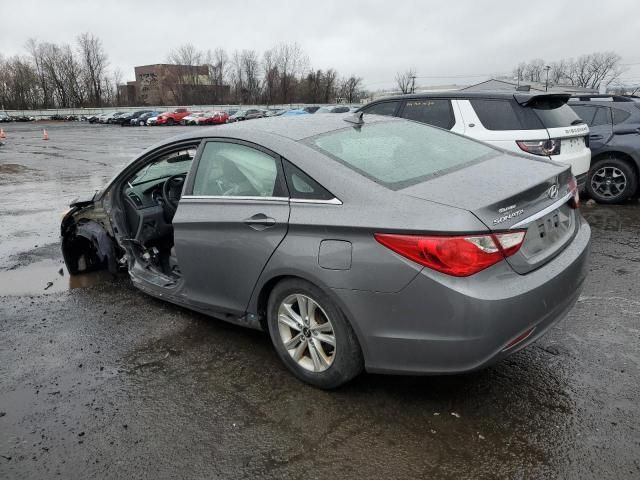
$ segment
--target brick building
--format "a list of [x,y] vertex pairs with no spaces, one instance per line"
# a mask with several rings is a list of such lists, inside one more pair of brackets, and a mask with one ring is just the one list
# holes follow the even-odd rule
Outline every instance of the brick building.
[[204,65],[200,66],[167,64],[154,64],[135,67],[135,80],[118,86],[118,95],[122,104],[131,105],[162,105],[195,104],[209,104],[222,103],[229,95],[231,88],[227,85],[214,85],[209,74],[208,66]]

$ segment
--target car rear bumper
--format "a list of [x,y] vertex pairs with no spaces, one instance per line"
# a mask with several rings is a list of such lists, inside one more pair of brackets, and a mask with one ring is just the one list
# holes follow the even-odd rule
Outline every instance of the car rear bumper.
[[[586,275],[590,240],[590,227],[581,217],[579,231],[571,243],[555,258],[540,268],[525,275],[516,274],[507,263],[503,262],[470,277],[464,278],[451,277],[425,268],[412,282],[399,292],[391,294],[341,289],[333,290],[353,323],[364,352],[366,369],[372,372],[418,374],[447,374],[464,372],[481,368],[501,359],[535,341],[570,310],[578,298]],[[529,331],[528,338],[511,348],[505,349],[514,339]]]
[[571,171],[576,178],[587,174],[590,167],[591,159],[591,151],[588,147],[576,152],[562,153],[562,149],[560,155],[550,157],[551,159],[571,166]]

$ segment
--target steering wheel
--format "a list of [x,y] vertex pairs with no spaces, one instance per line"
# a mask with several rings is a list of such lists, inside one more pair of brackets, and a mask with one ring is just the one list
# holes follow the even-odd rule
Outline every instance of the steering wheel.
[[186,179],[186,173],[181,173],[169,177],[164,183],[162,189],[162,195],[166,206],[174,213],[177,209],[185,179]]

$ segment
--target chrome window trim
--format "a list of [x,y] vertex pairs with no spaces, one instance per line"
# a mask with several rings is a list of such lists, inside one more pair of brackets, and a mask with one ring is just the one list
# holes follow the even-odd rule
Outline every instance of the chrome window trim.
[[552,204],[542,210],[510,227],[510,229],[515,229],[520,228],[547,215],[548,214],[557,209],[569,201],[573,196],[573,192],[570,192]]
[[282,202],[285,201],[298,204],[319,204],[338,205],[342,205],[342,203],[337,197],[329,200],[302,199],[283,197],[273,197],[251,196],[226,196],[204,195],[183,195],[180,199],[211,200],[228,200],[251,201],[278,201]]
[[291,198],[291,203],[302,204],[319,204],[338,205],[342,205],[342,203],[339,199],[334,197],[333,199],[327,200],[309,199],[305,199]]
[[288,202],[290,198],[286,197],[246,196],[227,196],[205,195],[183,195],[181,199],[209,200],[228,200],[251,201],[283,201]]

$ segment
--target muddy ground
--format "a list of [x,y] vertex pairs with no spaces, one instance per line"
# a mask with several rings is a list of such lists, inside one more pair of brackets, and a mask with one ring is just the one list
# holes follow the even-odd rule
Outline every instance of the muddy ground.
[[41,125],[5,125],[6,139],[0,153],[0,479],[89,478],[509,478],[610,479],[640,478],[640,207],[637,202],[615,207],[588,206],[582,207],[593,228],[591,271],[581,298],[569,316],[534,345],[485,371],[453,377],[396,377],[365,374],[338,391],[323,392],[297,382],[278,361],[265,334],[229,325],[156,300],[132,288],[127,278],[96,275],[70,278],[63,266],[58,245],[58,224],[65,206],[76,194],[98,188],[138,151],[187,127],[128,128],[75,124],[47,125],[50,141],[41,141]]

